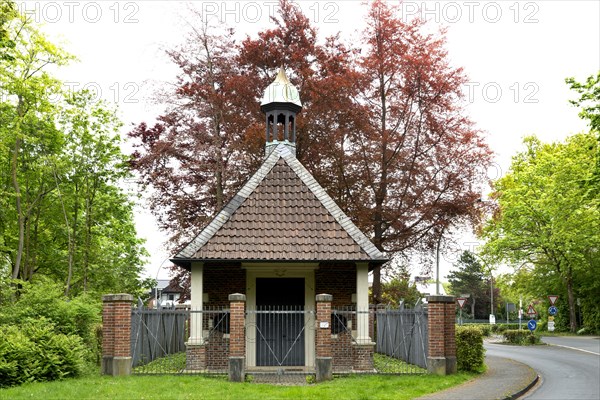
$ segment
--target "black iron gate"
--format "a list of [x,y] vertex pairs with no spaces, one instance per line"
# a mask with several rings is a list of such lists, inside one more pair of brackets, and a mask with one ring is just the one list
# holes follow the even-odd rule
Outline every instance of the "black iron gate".
[[254,311],[248,311],[256,314],[256,366],[305,366],[305,312],[303,306],[263,306]]

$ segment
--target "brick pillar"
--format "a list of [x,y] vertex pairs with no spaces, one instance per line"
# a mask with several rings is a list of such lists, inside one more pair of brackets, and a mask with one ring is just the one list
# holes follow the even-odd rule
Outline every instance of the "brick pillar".
[[229,353],[229,381],[242,382],[245,380],[245,354],[246,350],[245,345],[246,341],[245,334],[245,308],[246,296],[242,294],[237,293],[229,295],[230,307],[230,330]]
[[331,309],[332,295],[326,294],[320,294],[316,296],[316,306],[317,310],[316,321],[316,381],[318,382],[332,379],[332,356],[331,333]]
[[457,373],[456,346],[455,326],[456,324],[456,305],[455,300],[453,297],[451,303],[447,301],[445,312],[445,346],[446,368],[446,374],[453,374]]
[[128,294],[111,294],[102,296],[103,304],[103,346],[102,369],[103,374],[116,376],[123,375],[130,375],[132,362],[131,353],[131,305],[133,302],[133,296]]
[[455,333],[455,299],[451,296],[446,296],[437,295],[433,296],[428,296],[428,343],[429,349],[428,360],[428,369],[430,373],[434,373],[438,375],[444,375],[456,372],[456,356]]
[[114,333],[115,327],[113,311],[113,302],[104,299],[109,296],[103,296],[102,325],[102,355],[101,374],[106,375],[112,375],[112,365],[114,354]]

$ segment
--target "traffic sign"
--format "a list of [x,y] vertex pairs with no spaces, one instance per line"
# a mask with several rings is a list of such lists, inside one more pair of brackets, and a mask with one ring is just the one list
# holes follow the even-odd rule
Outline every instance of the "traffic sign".
[[557,314],[557,308],[553,305],[549,307],[548,312],[551,316],[553,316]]
[[548,297],[550,302],[553,307],[555,303],[559,296],[557,295],[549,295]]
[[465,298],[457,298],[458,303],[461,309],[463,308],[464,304],[465,304],[467,299]]
[[531,303],[528,307],[528,309],[527,313],[529,316],[533,316],[537,314],[537,313],[534,308],[532,304]]
[[528,324],[528,328],[532,333],[537,327],[537,323],[534,319],[530,319],[532,320],[529,320],[527,326]]

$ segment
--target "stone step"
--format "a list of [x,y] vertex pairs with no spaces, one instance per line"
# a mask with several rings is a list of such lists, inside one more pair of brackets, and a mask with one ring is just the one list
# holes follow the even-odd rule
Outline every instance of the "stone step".
[[280,369],[275,371],[246,371],[246,380],[255,383],[263,383],[281,385],[306,385],[314,382],[314,374],[303,372],[305,371],[292,371]]

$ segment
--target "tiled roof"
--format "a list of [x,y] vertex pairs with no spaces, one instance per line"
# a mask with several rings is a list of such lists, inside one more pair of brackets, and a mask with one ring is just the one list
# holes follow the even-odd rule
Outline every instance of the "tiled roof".
[[330,260],[375,261],[384,262],[388,260],[350,220],[295,157],[286,144],[281,143],[273,150],[256,173],[230,202],[196,238],[175,256],[172,261],[197,259],[203,260],[326,261]]

